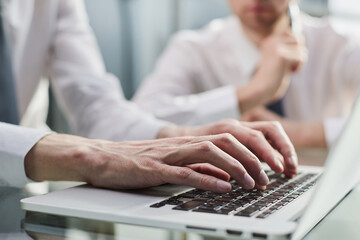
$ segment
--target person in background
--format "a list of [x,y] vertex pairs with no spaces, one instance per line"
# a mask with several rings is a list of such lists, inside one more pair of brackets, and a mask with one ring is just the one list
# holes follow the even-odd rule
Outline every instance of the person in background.
[[159,60],[154,71],[144,82],[133,99],[141,108],[152,113],[159,118],[179,124],[194,125],[216,121],[224,117],[252,121],[275,120],[280,122],[296,147],[301,148],[314,147],[327,148],[334,143],[342,129],[360,87],[358,62],[360,61],[360,48],[357,43],[339,34],[326,19],[319,20],[296,11],[297,0],[271,0],[267,1],[255,0],[228,0],[233,15],[222,19],[216,19],[199,31],[182,31],[174,36],[166,50]]
[[[116,189],[142,188],[168,183],[187,185],[217,192],[231,191],[230,176],[247,189],[255,188],[264,189],[269,181],[259,161],[267,162],[275,172],[284,172],[289,178],[297,174],[297,158],[294,148],[280,125],[275,122],[243,123],[231,119],[200,127],[181,127],[156,119],[150,114],[144,112],[124,99],[117,79],[106,73],[95,39],[89,25],[83,1],[65,0],[39,1],[18,0],[20,1],[1,1],[0,36],[0,185],[5,186],[23,187],[29,180],[38,181],[78,181],[87,182],[95,186]],[[24,123],[32,110],[30,106],[41,77],[49,77],[56,97],[70,122],[75,132],[84,137],[61,134],[25,127]],[[35,111],[35,116],[42,116],[41,112]]]

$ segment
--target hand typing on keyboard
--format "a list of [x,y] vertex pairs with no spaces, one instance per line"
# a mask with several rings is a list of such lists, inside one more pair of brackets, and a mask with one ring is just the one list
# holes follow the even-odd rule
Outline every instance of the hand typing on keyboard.
[[270,183],[265,191],[255,190],[245,190],[234,181],[231,182],[233,188],[231,192],[223,194],[219,194],[207,191],[196,189],[177,195],[163,201],[151,205],[152,208],[160,208],[166,206],[174,206],[173,210],[189,211],[214,214],[230,215],[246,217],[266,218],[277,211],[281,209],[299,197],[311,188],[319,177],[319,175],[310,173],[306,174],[301,173],[293,179],[286,178],[284,174],[278,174],[271,171],[266,171],[270,179]]
[[[159,133],[157,140],[120,142],[114,142],[102,140],[93,140],[62,134],[50,134],[39,140],[25,157],[25,170],[28,177],[36,181],[50,180],[85,181],[97,187],[119,189],[132,189],[150,187],[168,183],[190,186],[209,191],[222,193],[231,191],[232,186],[229,182],[231,176],[243,189],[265,189],[269,180],[263,169],[260,161],[266,162],[274,172],[283,172],[289,177],[293,177],[297,171],[297,162],[294,148],[281,126],[277,123],[264,122],[252,123],[244,123],[234,120],[225,120],[216,123],[198,127],[182,127],[171,125],[163,128]],[[52,147],[56,150],[49,151]]]

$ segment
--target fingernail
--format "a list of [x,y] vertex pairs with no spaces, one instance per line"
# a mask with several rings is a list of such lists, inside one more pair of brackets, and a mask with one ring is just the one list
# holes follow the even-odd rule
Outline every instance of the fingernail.
[[243,182],[244,180],[243,184],[245,189],[250,189],[254,188],[255,184],[255,182],[251,176],[247,173],[246,173],[243,178]]
[[220,180],[218,180],[217,183],[217,188],[222,192],[229,192],[231,189],[231,184],[227,182]]
[[261,186],[257,185],[256,188],[261,191],[265,191],[266,190],[266,186]]
[[265,172],[263,171],[265,170],[262,170],[259,175],[258,180],[259,178],[259,184],[263,186],[267,185],[269,183],[269,179]]
[[280,173],[284,172],[285,169],[284,168],[283,161],[284,163],[284,157],[279,154],[274,154],[274,165],[275,165],[273,170],[278,173]]
[[276,164],[279,170],[279,172],[284,172],[284,167],[281,161],[280,159],[279,161],[279,157],[278,159],[277,157]]
[[294,167],[297,167],[298,163],[297,157],[293,156],[291,157],[289,158],[291,159],[289,159],[291,163]]

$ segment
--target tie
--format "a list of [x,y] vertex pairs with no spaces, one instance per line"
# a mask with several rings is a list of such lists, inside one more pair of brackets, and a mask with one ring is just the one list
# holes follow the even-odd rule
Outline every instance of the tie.
[[270,110],[279,115],[283,117],[286,115],[284,115],[283,102],[283,98],[280,99],[266,106],[268,110]]
[[4,122],[14,124],[19,124],[19,115],[18,117],[16,98],[15,91],[11,61],[10,54],[7,44],[4,26],[2,16],[2,7],[0,1],[0,64],[0,122]]

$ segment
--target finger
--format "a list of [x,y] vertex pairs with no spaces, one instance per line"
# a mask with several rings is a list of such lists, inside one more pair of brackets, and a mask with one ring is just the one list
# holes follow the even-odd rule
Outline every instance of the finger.
[[[250,128],[245,128],[241,129],[242,133],[247,137],[241,141],[251,150],[251,151],[255,153],[255,155],[259,157],[259,159],[267,163],[273,171],[278,172],[282,172],[284,171],[284,167],[281,160],[282,160],[276,152],[276,151],[271,145],[265,137],[262,132],[256,129],[255,130]],[[252,123],[244,123],[245,126]],[[253,125],[248,125],[251,126]]]
[[[238,135],[236,139],[233,135],[227,133],[211,136],[212,143],[214,144],[231,157],[231,159],[224,165],[220,162],[215,162],[210,159],[209,163],[222,169],[229,173],[237,182],[245,188],[253,188],[254,184],[250,187],[250,181],[251,179],[255,180],[257,184],[264,186],[268,184],[269,180],[267,176],[263,170],[260,162],[256,155],[253,153],[246,147],[239,142],[246,142],[248,137],[248,131],[255,131],[249,128],[241,126],[238,121],[224,121],[225,125],[220,124],[220,126],[216,128],[219,132],[230,132],[234,134]],[[275,151],[262,135],[262,137],[262,144],[267,146],[266,151]],[[241,173],[242,169],[246,169],[249,174]],[[257,154],[268,154],[260,152],[264,149],[260,149]],[[230,130],[228,127],[229,125],[234,125]],[[190,160],[194,161],[193,156]],[[236,159],[234,164],[233,160]],[[221,126],[225,126],[224,128]],[[258,134],[263,135],[261,133]]]
[[294,73],[300,70],[300,69],[302,65],[302,63],[301,62],[297,62],[295,63],[291,66],[290,72],[291,71],[293,73]]
[[274,126],[263,131],[267,131],[269,132],[263,134],[270,136],[268,137],[271,139],[277,139],[277,141],[272,140],[272,144],[278,151],[281,155],[282,156],[281,161],[282,161],[284,166],[285,166],[284,171],[285,175],[289,177],[293,177],[297,174],[298,162],[297,156],[294,148],[290,140],[282,127],[279,123],[274,123]]
[[186,166],[199,173],[200,173],[208,175],[221,179],[225,181],[229,181],[230,179],[230,175],[226,172],[210,164],[194,164]]
[[[260,160],[250,151],[243,145],[233,136],[230,134],[219,134],[213,141],[217,146],[230,155],[236,159],[244,166],[246,170],[255,181],[259,185],[264,186],[268,184],[269,180],[267,176],[262,168]],[[247,151],[236,151],[236,149],[243,149]]]
[[290,140],[286,134],[280,123],[276,122],[258,122],[252,124],[252,127],[256,128],[263,132],[265,137],[271,140],[271,143],[278,152],[283,156],[284,162],[284,172],[288,177],[292,177],[297,174],[298,160],[297,155],[295,149]]
[[298,35],[294,35],[292,31],[290,31],[285,33],[284,33],[281,38],[282,42],[285,43],[301,45],[305,45],[306,41],[306,38],[304,36]]
[[266,186],[263,186],[256,184],[255,187],[257,189],[261,191],[262,191],[266,190]]
[[284,165],[285,167],[285,163],[284,158],[276,149],[275,153],[277,156],[277,157],[281,163],[283,167]]
[[[205,136],[198,139],[210,139],[208,140],[204,140],[199,142],[187,145],[180,148],[178,153],[174,156],[169,155],[169,158],[174,159],[179,159],[176,161],[182,164],[176,164],[182,166],[197,163],[209,163],[225,171],[231,175],[242,187],[246,189],[250,189],[254,188],[255,184],[254,180],[248,173],[241,163],[227,153],[222,150],[218,147],[212,142],[209,140],[215,141],[216,136]],[[231,151],[238,152],[242,159],[251,158],[256,158],[250,151],[240,144],[238,145],[232,145],[234,149]]]
[[209,175],[199,173],[187,167],[179,167],[175,166],[163,165],[162,171],[160,171],[161,176],[162,180],[168,183],[180,185],[184,185],[194,187],[200,189],[219,193],[223,193],[231,191],[231,185],[230,183]]
[[298,46],[291,46],[282,44],[284,45],[278,45],[277,50],[278,54],[289,61],[291,61],[294,63],[298,62],[300,63],[305,62],[307,54],[306,53],[303,48],[299,48]]

